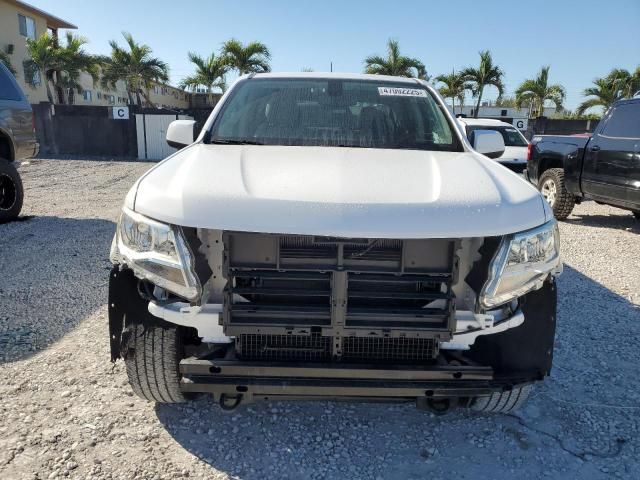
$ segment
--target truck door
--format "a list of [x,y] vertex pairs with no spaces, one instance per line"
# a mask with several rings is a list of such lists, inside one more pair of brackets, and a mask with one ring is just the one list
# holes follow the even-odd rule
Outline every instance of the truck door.
[[604,124],[596,132],[586,148],[582,179],[582,188],[584,193],[594,198],[622,206],[627,206],[640,203],[640,159],[637,151],[640,140],[640,103],[633,102],[617,104],[603,120]]

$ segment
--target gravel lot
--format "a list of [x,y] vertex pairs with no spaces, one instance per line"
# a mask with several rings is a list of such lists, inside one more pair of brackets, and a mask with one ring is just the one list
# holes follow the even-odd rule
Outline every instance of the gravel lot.
[[512,416],[483,416],[460,410],[438,418],[407,405],[352,404],[320,402],[257,404],[226,415],[206,397],[186,406],[155,406],[132,396],[122,364],[109,364],[106,303],[109,247],[118,210],[128,188],[151,164],[89,161],[35,160],[20,167],[26,189],[24,220],[0,226],[0,431],[0,478],[250,478],[473,478],[640,478],[640,388],[638,334],[640,323],[640,224],[627,212],[589,202],[576,207],[574,215],[561,225],[565,271],[559,282],[559,311],[555,366],[552,377],[539,386],[525,409]]

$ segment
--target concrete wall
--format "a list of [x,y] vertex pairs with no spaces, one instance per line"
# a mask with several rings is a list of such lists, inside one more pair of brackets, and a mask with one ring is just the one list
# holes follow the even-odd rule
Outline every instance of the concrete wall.
[[45,80],[41,78],[41,84],[35,88],[26,82],[24,75],[23,61],[28,58],[26,47],[26,37],[20,35],[18,19],[18,14],[33,18],[36,24],[36,36],[40,36],[47,31],[47,23],[44,17],[37,16],[33,13],[13,4],[6,3],[0,0],[0,49],[6,52],[8,45],[14,45],[14,49],[13,54],[9,55],[10,60],[16,72],[16,77],[30,103],[36,103],[48,100],[46,93]]
[[600,120],[581,120],[559,119],[551,119],[544,117],[539,118],[529,120],[529,125],[525,135],[529,139],[535,135],[570,135],[584,133],[593,133]]
[[[501,107],[493,106],[480,106],[479,113],[479,118],[496,118],[500,117],[521,118],[528,118],[530,109],[526,108]],[[461,110],[460,105],[456,105],[456,115],[462,113],[468,117],[472,117],[472,112],[475,108],[475,105],[464,105]],[[545,107],[544,111],[544,115],[548,117],[552,117],[556,115],[555,107]],[[451,99],[445,99],[448,104],[449,109],[451,110]]]

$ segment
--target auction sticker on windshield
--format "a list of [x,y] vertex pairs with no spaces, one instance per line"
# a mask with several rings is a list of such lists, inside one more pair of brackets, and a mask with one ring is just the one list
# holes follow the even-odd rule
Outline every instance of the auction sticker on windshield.
[[402,88],[394,87],[378,87],[379,95],[384,96],[399,96],[422,97],[427,97],[427,92],[423,89]]

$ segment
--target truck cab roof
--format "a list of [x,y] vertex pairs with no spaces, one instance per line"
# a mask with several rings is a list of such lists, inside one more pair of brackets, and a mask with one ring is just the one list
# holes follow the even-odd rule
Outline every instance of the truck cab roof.
[[473,118],[468,118],[460,117],[456,119],[464,125],[473,126],[489,126],[513,127],[513,125],[503,121],[495,119],[477,118],[479,119]]

